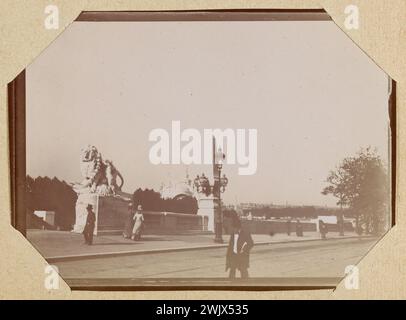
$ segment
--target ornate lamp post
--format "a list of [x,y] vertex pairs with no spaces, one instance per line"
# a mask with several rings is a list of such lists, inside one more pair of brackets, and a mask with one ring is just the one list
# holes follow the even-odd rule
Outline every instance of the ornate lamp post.
[[210,185],[210,181],[204,174],[203,172],[201,176],[198,175],[194,180],[194,187],[196,188],[197,192],[205,194],[207,196],[212,195],[214,204],[214,227],[215,237],[214,242],[219,243],[223,243],[222,234],[222,223],[223,221],[221,205],[221,193],[226,191],[225,190],[228,183],[228,179],[225,175],[221,176],[222,165],[225,158],[224,154],[220,147],[215,153],[215,139],[213,136],[213,173],[214,181],[213,185]]

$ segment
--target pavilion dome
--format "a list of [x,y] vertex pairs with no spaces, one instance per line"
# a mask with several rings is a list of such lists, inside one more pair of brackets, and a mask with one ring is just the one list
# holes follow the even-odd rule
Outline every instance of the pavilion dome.
[[161,190],[161,194],[162,198],[167,199],[171,199],[188,196],[189,197],[195,197],[195,193],[192,186],[191,182],[188,178],[184,180],[176,182],[172,182],[162,186]]

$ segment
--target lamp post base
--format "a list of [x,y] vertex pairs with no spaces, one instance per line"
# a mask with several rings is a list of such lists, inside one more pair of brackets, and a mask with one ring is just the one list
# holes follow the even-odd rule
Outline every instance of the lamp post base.
[[216,223],[215,226],[215,237],[214,242],[217,243],[224,243],[223,239],[222,238],[222,224],[220,223]]

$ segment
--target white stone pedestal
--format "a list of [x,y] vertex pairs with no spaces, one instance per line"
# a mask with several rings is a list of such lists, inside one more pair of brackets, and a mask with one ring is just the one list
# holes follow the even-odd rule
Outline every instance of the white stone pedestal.
[[91,204],[96,217],[94,235],[97,235],[100,230],[123,230],[125,222],[128,217],[128,206],[129,200],[125,198],[117,196],[103,196],[95,194],[79,194],[76,204],[76,218],[74,228],[72,232],[78,233],[82,233],[86,224],[87,214],[87,209],[88,204]]
[[207,196],[201,196],[198,200],[198,210],[197,214],[201,216],[206,216],[208,219],[207,230],[204,231],[209,231],[214,232],[214,221],[215,203],[214,198],[211,196],[205,197]]
[[86,224],[87,214],[87,205],[90,204],[93,206],[93,212],[95,213],[96,219],[94,235],[97,235],[97,230],[98,222],[97,224],[98,214],[98,210],[99,196],[96,194],[78,194],[78,198],[77,200],[75,209],[76,213],[75,224],[73,228],[72,232],[78,233],[82,233]]

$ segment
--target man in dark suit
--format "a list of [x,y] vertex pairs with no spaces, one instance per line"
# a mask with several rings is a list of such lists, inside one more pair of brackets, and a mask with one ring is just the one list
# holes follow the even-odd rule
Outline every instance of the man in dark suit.
[[239,270],[243,279],[248,278],[249,258],[250,251],[254,245],[251,235],[247,230],[242,229],[241,222],[236,216],[233,220],[233,231],[230,236],[230,239],[227,251],[226,260],[226,271],[229,270],[229,278],[233,280],[236,276],[236,270]]
[[88,213],[87,215],[86,224],[83,233],[85,239],[85,243],[89,245],[92,245],[93,241],[93,234],[95,226],[96,217],[95,214],[92,209],[93,209],[92,205],[90,204],[88,204],[87,208],[86,208]]
[[130,239],[132,235],[132,231],[134,226],[134,219],[135,211],[132,203],[129,203],[128,208],[128,216],[124,227],[123,236],[125,238]]

